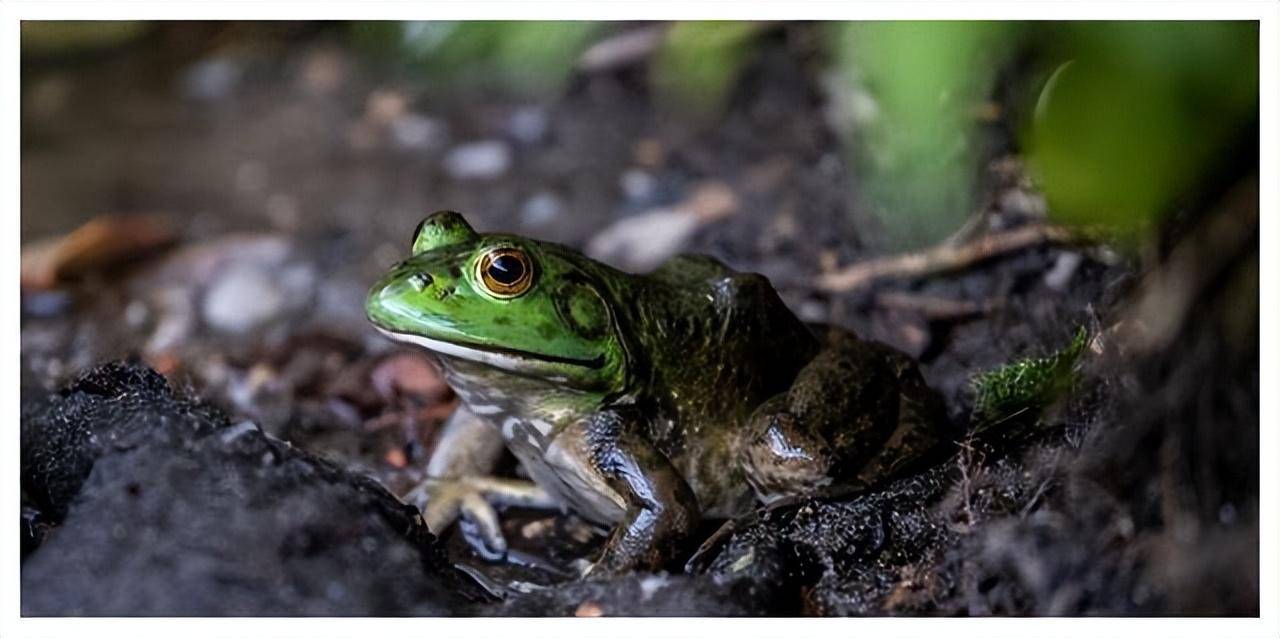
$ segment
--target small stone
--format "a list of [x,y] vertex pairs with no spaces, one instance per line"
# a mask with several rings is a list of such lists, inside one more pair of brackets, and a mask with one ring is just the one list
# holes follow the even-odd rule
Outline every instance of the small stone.
[[208,325],[218,331],[237,334],[248,332],[275,318],[284,308],[284,298],[271,274],[259,268],[250,267],[234,267],[215,282],[206,295],[203,306],[203,317]]
[[396,468],[403,468],[407,466],[408,462],[407,458],[404,452],[401,448],[390,448],[384,455],[384,461],[389,465]]
[[1064,252],[1059,254],[1053,266],[1044,276],[1044,282],[1050,288],[1057,291],[1062,291],[1066,289],[1083,259],[1079,253],[1071,252]]
[[645,138],[636,142],[633,151],[633,157],[635,162],[642,167],[647,168],[657,168],[665,162],[666,156],[666,151],[660,140],[653,138]]
[[325,48],[313,52],[306,57],[301,70],[300,79],[302,85],[307,91],[317,94],[332,94],[343,86],[348,75],[348,66],[344,57],[341,53],[335,50]]
[[227,58],[212,58],[195,63],[184,72],[179,80],[179,93],[185,98],[204,101],[212,101],[229,96],[239,82],[242,72],[241,66]]
[[447,128],[443,123],[435,119],[418,114],[407,114],[394,120],[390,124],[390,131],[393,144],[401,150],[423,151],[435,149],[443,146],[447,138]]
[[811,323],[819,323],[828,321],[830,318],[827,305],[821,302],[814,300],[805,300],[799,304],[796,314],[803,321]]
[[499,140],[486,140],[461,145],[451,150],[444,158],[444,168],[450,177],[461,180],[470,179],[493,179],[501,176],[510,168],[512,161],[512,151],[507,144]]
[[143,301],[135,299],[128,303],[125,309],[124,317],[127,325],[132,329],[139,329],[145,324],[150,314],[149,310]]
[[544,140],[549,130],[549,118],[547,113],[544,109],[534,106],[525,106],[515,110],[507,121],[507,131],[516,140],[525,144],[534,144]]
[[72,297],[69,292],[58,290],[51,290],[47,291],[37,291],[21,294],[21,306],[22,312],[26,317],[41,318],[48,318],[60,315],[72,307]]
[[630,270],[639,272],[653,269],[683,248],[701,224],[699,217],[688,209],[658,209],[624,218],[610,225],[590,240],[586,247],[587,254],[593,258]]
[[376,125],[386,125],[400,118],[406,114],[408,109],[408,97],[403,93],[394,89],[380,89],[372,92],[366,100],[365,115],[366,120]]
[[605,615],[603,608],[597,602],[591,601],[584,601],[574,610],[574,617],[601,617]]
[[629,169],[622,174],[619,179],[619,184],[626,199],[630,201],[642,201],[650,199],[655,193],[657,186],[657,180],[648,172],[637,169]]
[[694,213],[700,220],[707,221],[717,220],[735,213],[738,207],[738,199],[733,189],[723,182],[711,181],[699,185],[689,197],[682,204]]
[[554,519],[538,519],[525,524],[521,528],[521,537],[528,539],[533,539],[546,536],[551,533],[554,527]]
[[527,227],[535,227],[544,225],[552,221],[561,214],[564,206],[562,200],[553,192],[544,190],[536,193],[523,204],[519,213],[521,224]]
[[379,363],[370,374],[370,382],[379,395],[386,400],[391,400],[397,395],[414,395],[424,400],[436,400],[442,398],[447,392],[447,387],[434,366],[430,364],[425,356],[414,352],[401,352],[390,356]]
[[738,202],[735,192],[722,182],[711,181],[701,184],[685,199],[670,207],[657,208],[619,220],[598,233],[587,245],[587,254],[596,259],[635,271],[651,270],[681,250],[700,227],[732,214],[737,210]]

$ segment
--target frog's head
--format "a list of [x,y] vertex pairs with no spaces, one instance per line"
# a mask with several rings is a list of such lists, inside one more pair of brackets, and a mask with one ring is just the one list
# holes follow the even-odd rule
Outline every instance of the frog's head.
[[625,383],[625,352],[607,292],[585,265],[589,260],[563,247],[515,236],[476,233],[458,213],[443,211],[431,215],[419,225],[413,240],[412,256],[397,265],[368,292],[366,314],[379,330],[395,339],[419,345],[443,356],[477,362],[502,372],[543,379],[565,387],[602,392],[618,391]]

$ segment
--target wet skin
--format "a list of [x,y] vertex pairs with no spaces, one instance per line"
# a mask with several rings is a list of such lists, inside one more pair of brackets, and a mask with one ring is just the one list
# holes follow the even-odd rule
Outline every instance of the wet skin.
[[[748,510],[757,499],[766,503],[839,486],[866,486],[898,474],[945,443],[948,424],[941,402],[906,355],[838,328],[806,326],[788,310],[764,276],[737,272],[706,256],[677,256],[650,274],[633,275],[608,267],[566,247],[512,235],[476,233],[458,213],[438,212],[425,220],[416,231],[411,255],[371,288],[366,304],[367,317],[386,335],[430,350],[464,404],[447,424],[429,463],[424,515],[436,533],[460,514],[485,530],[499,554],[503,547],[494,512],[485,500],[568,507],[581,516],[615,528],[591,574],[660,568],[679,555],[699,519],[732,517]],[[486,477],[501,450],[500,440],[516,456],[538,488]]]

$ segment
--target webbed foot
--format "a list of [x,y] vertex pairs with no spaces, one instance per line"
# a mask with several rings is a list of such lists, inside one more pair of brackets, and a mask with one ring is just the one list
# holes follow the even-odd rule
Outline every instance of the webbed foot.
[[484,476],[462,476],[446,478],[432,477],[424,480],[403,496],[403,500],[419,508],[428,527],[433,534],[440,535],[457,520],[469,545],[487,560],[499,560],[506,555],[508,544],[502,533],[500,520],[494,505],[517,506],[545,509],[556,509],[560,506],[547,492],[532,482]]

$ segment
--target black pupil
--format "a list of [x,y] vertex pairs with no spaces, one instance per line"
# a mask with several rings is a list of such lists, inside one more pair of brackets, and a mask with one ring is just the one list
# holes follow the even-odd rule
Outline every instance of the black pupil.
[[524,265],[520,259],[510,255],[501,255],[493,259],[489,267],[489,274],[496,282],[506,285],[511,285],[519,281],[524,274],[525,270]]

